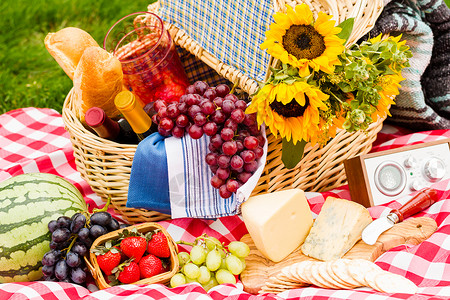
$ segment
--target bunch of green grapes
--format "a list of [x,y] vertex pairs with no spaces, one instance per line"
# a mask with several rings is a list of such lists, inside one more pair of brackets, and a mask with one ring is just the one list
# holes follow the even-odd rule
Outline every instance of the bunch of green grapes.
[[245,259],[249,254],[250,250],[248,245],[244,242],[236,241],[231,242],[226,246],[217,239],[203,234],[192,243],[188,243],[181,241],[177,243],[193,246],[190,253],[184,252],[178,253],[180,267],[180,271],[171,278],[170,283],[170,287],[175,287],[186,283],[197,282],[201,284],[206,291],[219,284],[228,283],[236,284],[236,275],[239,275],[245,268]]

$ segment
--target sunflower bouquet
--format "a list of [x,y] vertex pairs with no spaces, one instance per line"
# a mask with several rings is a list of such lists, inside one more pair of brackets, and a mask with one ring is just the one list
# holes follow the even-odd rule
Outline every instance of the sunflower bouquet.
[[353,20],[349,19],[336,26],[331,16],[319,11],[316,19],[307,4],[301,4],[293,8],[287,4],[286,13],[279,12],[274,15],[274,21],[265,35],[265,40],[260,47],[280,62],[276,68],[271,68],[271,74],[267,81],[263,83],[254,95],[245,113],[256,113],[258,125],[264,123],[275,137],[279,135],[282,139],[282,160],[287,168],[294,168],[302,158],[304,148],[307,143],[316,144],[326,144],[328,140],[334,137],[338,129],[344,129],[350,132],[367,129],[370,124],[389,115],[389,107],[395,103],[394,98],[399,92],[400,82],[404,79],[401,75],[401,70],[409,65],[408,60],[412,55],[405,41],[400,41],[401,36],[384,38],[379,36],[348,47],[344,46],[352,30]]

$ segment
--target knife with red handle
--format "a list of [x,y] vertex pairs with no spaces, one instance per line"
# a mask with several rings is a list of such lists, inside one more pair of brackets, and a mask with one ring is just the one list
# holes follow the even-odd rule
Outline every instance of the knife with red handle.
[[401,207],[398,209],[392,209],[387,216],[381,217],[375,220],[365,227],[362,233],[362,239],[366,244],[373,245],[377,240],[380,235],[385,231],[393,227],[396,223],[401,222],[406,218],[420,212],[435,203],[438,199],[437,190],[430,188],[425,189],[421,190],[412,198]]

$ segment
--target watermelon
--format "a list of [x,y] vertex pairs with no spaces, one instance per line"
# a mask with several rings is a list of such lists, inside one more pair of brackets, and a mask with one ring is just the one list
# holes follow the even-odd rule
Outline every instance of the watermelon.
[[56,175],[45,173],[31,173],[15,176],[0,183],[0,283],[39,280],[42,276],[42,267],[41,260],[44,254],[50,250],[49,245],[52,238],[47,226],[49,221],[54,220],[63,215],[70,217],[77,212],[87,210],[86,204],[79,190],[72,184],[66,180]]

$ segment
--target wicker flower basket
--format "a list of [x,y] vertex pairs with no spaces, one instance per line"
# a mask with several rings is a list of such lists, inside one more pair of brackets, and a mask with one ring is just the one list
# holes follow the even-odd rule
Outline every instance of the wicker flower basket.
[[[136,284],[153,284],[155,283],[168,284],[172,276],[178,272],[179,268],[179,263],[177,253],[177,246],[173,239],[161,225],[153,222],[146,223],[133,226],[137,229],[137,231],[144,234],[157,229],[161,231],[167,238],[169,245],[171,255],[170,258],[170,270],[164,273],[159,274],[149,278],[139,280]],[[96,254],[90,252],[89,260],[86,259],[87,266],[97,284],[100,289],[103,289],[111,287],[106,281],[104,276],[97,262]],[[93,250],[96,246],[105,244],[109,240],[116,239],[124,229],[131,230],[132,226],[115,231],[102,236],[95,240],[91,247]]]
[[[369,152],[377,134],[381,130],[383,120],[379,120],[370,126],[367,132],[349,133],[342,130],[322,148],[318,145],[312,147],[308,144],[305,148],[304,156],[295,169],[286,169],[281,160],[281,139],[275,138],[272,134],[268,133],[268,155],[264,171],[253,194],[266,193],[296,187],[308,191],[325,191],[339,186],[346,183],[346,179],[343,161],[351,157]],[[110,197],[115,210],[126,218],[129,223],[154,222],[171,217],[157,212],[130,208],[126,208],[127,194],[132,162],[137,146],[133,145],[120,144],[100,138],[86,129],[76,117],[74,112],[71,91],[67,96],[63,109],[63,118],[66,128],[70,134],[73,147],[76,165],[82,176],[90,185],[96,194],[105,200]],[[348,41],[348,45],[353,44],[371,29],[382,10],[383,4],[382,0],[365,0],[288,1],[278,0],[273,2],[276,11],[284,10],[286,3],[293,6],[300,3],[307,3],[314,12],[322,11],[334,16],[338,23],[348,18],[355,17],[353,32]],[[239,88],[251,95],[257,90],[258,84],[234,68],[223,63],[206,51],[183,31],[170,24],[166,24],[175,43],[194,55],[224,78],[232,82],[239,82]],[[149,11],[158,11],[158,2],[149,6]],[[276,64],[273,58],[269,64]]]

